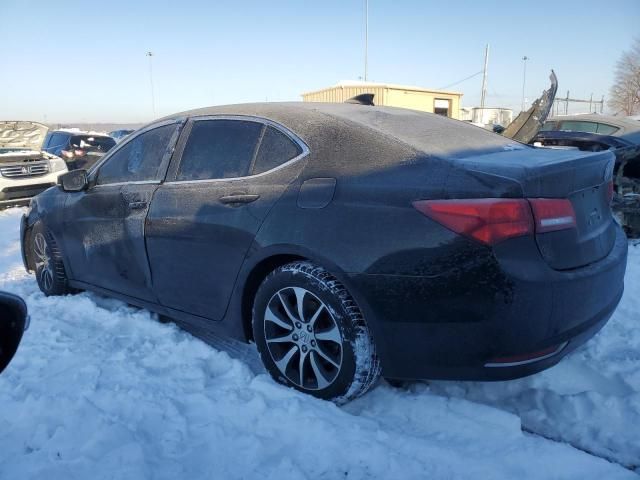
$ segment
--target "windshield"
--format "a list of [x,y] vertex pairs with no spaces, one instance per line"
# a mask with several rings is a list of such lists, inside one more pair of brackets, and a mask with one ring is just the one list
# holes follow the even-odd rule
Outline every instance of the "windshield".
[[70,138],[70,147],[82,149],[88,151],[105,153],[116,144],[115,140],[110,137],[104,136],[82,135],[77,135]]

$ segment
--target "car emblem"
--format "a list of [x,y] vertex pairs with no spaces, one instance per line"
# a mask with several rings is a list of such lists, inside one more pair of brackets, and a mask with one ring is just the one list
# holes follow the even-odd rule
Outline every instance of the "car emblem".
[[21,169],[21,173],[24,174],[28,174],[29,172],[29,171],[28,167],[22,167]]

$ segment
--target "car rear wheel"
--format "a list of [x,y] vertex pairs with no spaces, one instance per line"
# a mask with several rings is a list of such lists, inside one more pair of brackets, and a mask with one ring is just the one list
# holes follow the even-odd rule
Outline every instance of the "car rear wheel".
[[362,395],[374,385],[380,376],[380,366],[373,339],[360,310],[346,288],[324,269],[307,262],[295,262],[280,267],[268,275],[256,293],[253,311],[253,333],[263,363],[275,380],[309,394],[342,403]]
[[31,233],[31,256],[35,270],[36,280],[41,291],[47,296],[65,295],[75,292],[68,286],[68,280],[59,248],[50,231],[41,223],[41,222],[37,222],[34,226]]

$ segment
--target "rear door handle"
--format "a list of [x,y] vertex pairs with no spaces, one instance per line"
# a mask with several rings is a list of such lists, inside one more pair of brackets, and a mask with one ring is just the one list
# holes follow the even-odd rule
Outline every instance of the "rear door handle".
[[233,194],[229,195],[220,197],[219,201],[224,204],[245,204],[253,202],[260,198],[260,195],[254,194]]
[[147,202],[143,201],[133,201],[135,202],[130,202],[128,205],[130,209],[143,209],[147,207]]

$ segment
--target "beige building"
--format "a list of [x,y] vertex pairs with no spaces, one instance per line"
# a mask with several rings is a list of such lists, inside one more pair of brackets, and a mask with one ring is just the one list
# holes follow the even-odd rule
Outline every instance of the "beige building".
[[391,106],[435,113],[459,119],[461,93],[457,92],[443,91],[418,87],[382,83],[362,82],[342,82],[334,86],[302,94],[303,102],[318,102],[341,103],[350,98],[365,93],[371,93],[375,95],[374,100],[375,105]]

